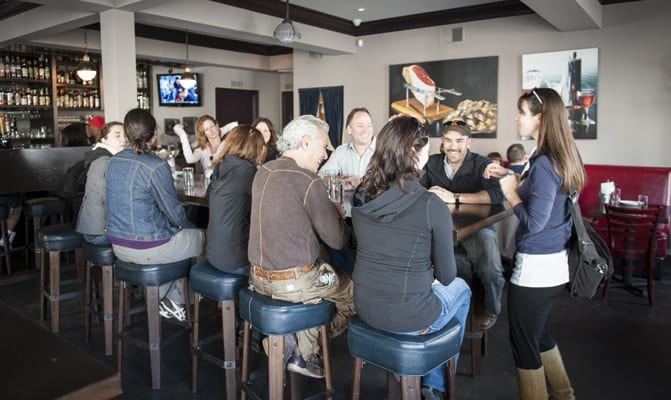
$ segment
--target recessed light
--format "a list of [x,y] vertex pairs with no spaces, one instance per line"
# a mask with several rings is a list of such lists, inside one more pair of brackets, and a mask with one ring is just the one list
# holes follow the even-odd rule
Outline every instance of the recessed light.
[[362,7],[357,9],[358,12],[362,12],[366,11],[366,8]]

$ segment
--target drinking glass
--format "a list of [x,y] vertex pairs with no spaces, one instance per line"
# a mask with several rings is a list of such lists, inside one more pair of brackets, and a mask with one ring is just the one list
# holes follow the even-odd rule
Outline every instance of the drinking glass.
[[584,111],[582,122],[583,125],[593,125],[597,123],[589,118],[589,109],[593,103],[595,99],[595,93],[593,89],[584,89],[578,98],[578,100]]
[[194,189],[195,181],[194,168],[192,167],[185,167],[183,169],[184,189],[187,190],[192,190]]
[[646,195],[639,194],[637,199],[638,201],[639,207],[643,209],[647,209],[648,207],[648,196]]
[[621,198],[621,189],[619,188],[615,188],[611,194],[610,199],[610,204],[615,206],[619,205]]
[[342,204],[343,200],[343,183],[338,173],[334,173],[329,175],[329,198],[333,203]]

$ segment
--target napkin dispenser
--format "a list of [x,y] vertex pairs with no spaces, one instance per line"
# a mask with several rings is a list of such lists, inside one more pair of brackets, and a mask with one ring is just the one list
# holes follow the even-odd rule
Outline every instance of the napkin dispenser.
[[601,182],[600,187],[599,202],[601,211],[605,213],[605,204],[608,204],[612,193],[615,189],[615,183],[612,181]]

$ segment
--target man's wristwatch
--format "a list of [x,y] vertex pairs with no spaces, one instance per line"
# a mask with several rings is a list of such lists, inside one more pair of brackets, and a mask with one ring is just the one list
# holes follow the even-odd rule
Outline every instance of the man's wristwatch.
[[459,193],[455,193],[453,194],[454,198],[455,204],[459,204],[460,202],[460,198],[461,194]]

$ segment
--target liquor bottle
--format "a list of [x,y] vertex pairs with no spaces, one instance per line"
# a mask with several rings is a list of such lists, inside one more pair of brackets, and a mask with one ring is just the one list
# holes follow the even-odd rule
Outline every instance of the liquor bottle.
[[94,90],[94,108],[96,109],[100,109],[100,100],[99,95],[97,90]]
[[47,106],[49,106],[51,103],[51,97],[49,91],[49,87],[45,88],[45,101],[44,105]]
[[581,89],[581,59],[577,58],[577,52],[574,52],[572,58],[569,62],[568,67],[569,71],[570,87],[570,104],[574,107],[580,107],[580,105],[578,97],[578,93]]

